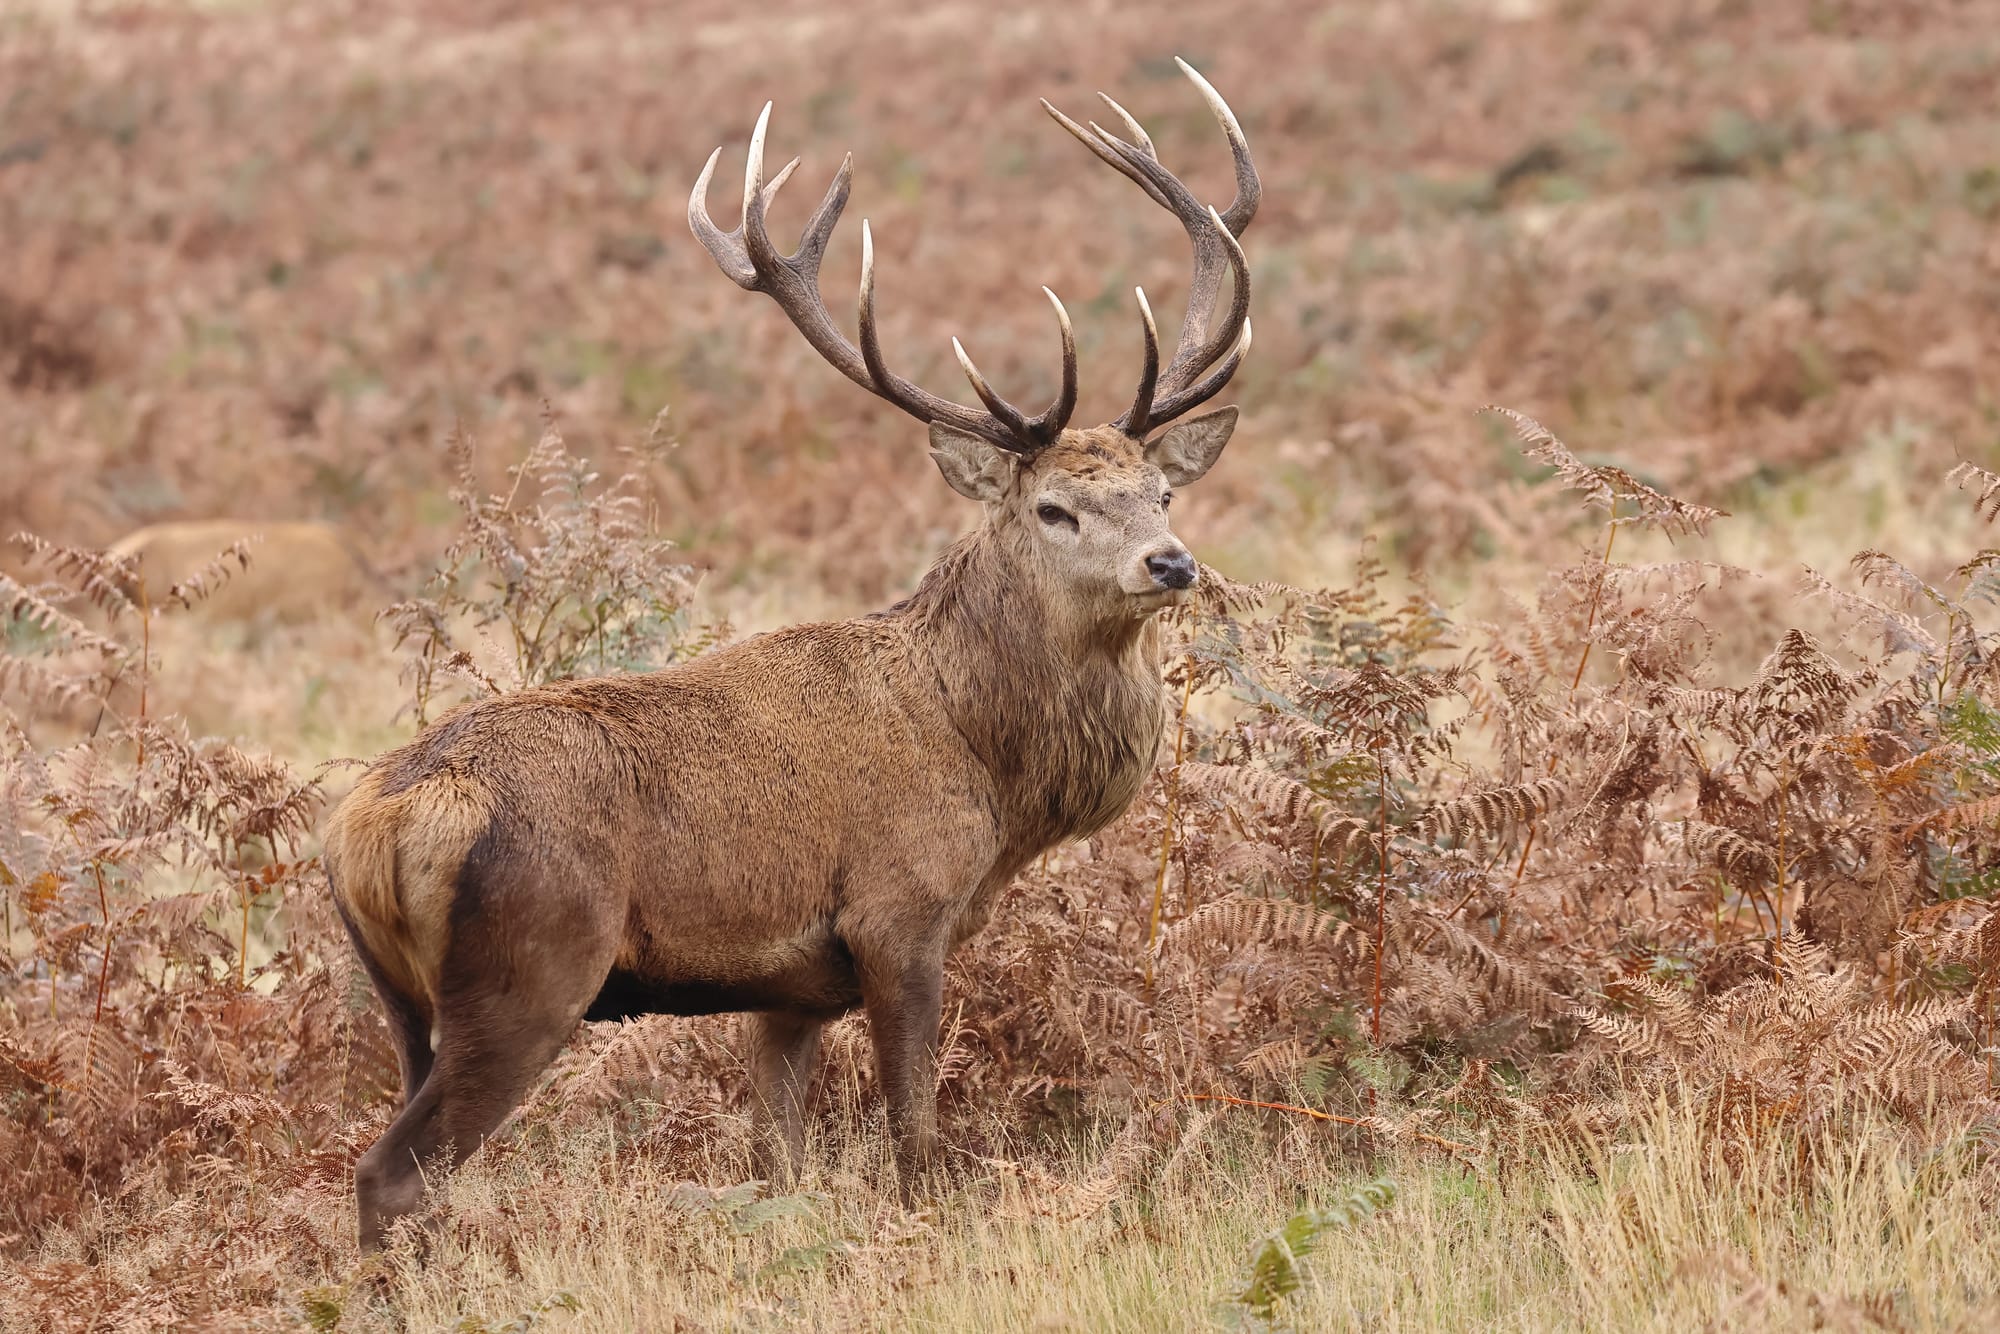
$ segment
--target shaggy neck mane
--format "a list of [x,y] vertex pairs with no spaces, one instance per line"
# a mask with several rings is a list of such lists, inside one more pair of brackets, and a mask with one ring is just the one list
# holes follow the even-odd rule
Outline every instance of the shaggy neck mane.
[[896,609],[931,665],[948,714],[996,782],[1006,837],[1023,860],[1060,841],[1082,837],[1104,826],[1126,807],[1152,765],[1163,722],[1159,633],[1153,617],[1092,621],[1080,616],[1075,603],[1058,602],[1008,549],[1009,532],[988,524],[957,541],[924,577],[915,593]]

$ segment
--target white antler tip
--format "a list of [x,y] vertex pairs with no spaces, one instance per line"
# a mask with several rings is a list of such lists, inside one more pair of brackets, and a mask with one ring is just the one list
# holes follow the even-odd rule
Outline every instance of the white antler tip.
[[706,193],[723,149],[719,145],[709,156],[698,176],[690,195],[690,210],[698,208],[706,213]]
[[773,103],[767,102],[761,111],[751,137],[746,160],[743,202],[744,217],[748,219],[757,201],[757,196],[763,183],[763,157],[768,121]]
[[1228,136],[1233,140],[1242,138],[1241,128],[1233,112],[1221,95],[1208,80],[1183,58],[1175,56],[1175,63],[1188,78],[1195,84]]
[[951,341],[957,359],[964,373],[983,401],[988,397],[989,390],[983,377],[957,337],[953,337]]

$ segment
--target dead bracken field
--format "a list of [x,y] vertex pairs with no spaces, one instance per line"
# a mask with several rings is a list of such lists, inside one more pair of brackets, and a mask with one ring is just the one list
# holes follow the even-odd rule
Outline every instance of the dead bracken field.
[[[1478,3],[1186,6],[633,5],[15,0],[0,7],[0,536],[0,702],[0,1329],[1976,1329],[2000,1325],[2000,916],[2000,400],[2000,4]],[[898,1201],[862,1020],[832,1028],[808,1172],[793,1186],[753,1182],[736,1019],[587,1024],[522,1111],[381,1255],[357,1254],[351,1168],[393,1114],[396,1058],[328,897],[316,831],[355,767],[457,701],[568,676],[654,669],[783,622],[854,614],[899,598],[970,516],[924,456],[922,430],[828,371],[763,299],[738,293],[686,232],[685,192],[717,143],[727,178],[762,103],[804,173],[773,219],[790,236],[846,150],[876,243],[884,343],[912,379],[955,394],[954,334],[1017,402],[1055,391],[1044,282],[1076,320],[1087,419],[1114,413],[1136,366],[1135,283],[1174,325],[1188,264],[1179,230],[1041,116],[1112,89],[1203,197],[1226,191],[1228,161],[1173,55],[1225,89],[1255,149],[1267,193],[1245,244],[1258,278],[1236,444],[1175,512],[1208,577],[1167,626],[1168,729],[1153,777],[1124,819],[1025,872],[948,972],[940,1081],[948,1173],[925,1201]],[[145,524],[225,518],[201,556],[143,583],[105,548]],[[842,228],[826,258],[829,304],[849,316],[858,232]]]

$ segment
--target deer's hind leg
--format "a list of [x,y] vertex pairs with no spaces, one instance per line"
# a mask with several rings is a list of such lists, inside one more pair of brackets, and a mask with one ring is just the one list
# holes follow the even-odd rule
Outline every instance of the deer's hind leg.
[[402,1106],[408,1107],[427,1079],[433,1063],[432,1026],[422,1005],[407,996],[394,984],[369,951],[365,939],[355,928],[345,909],[336,896],[335,906],[378,997],[396,1054],[402,1085]]
[[[437,1018],[437,1051],[428,1077],[378,1142],[356,1164],[356,1186],[362,1249],[379,1247],[390,1224],[420,1208],[425,1190],[424,1170],[434,1162],[456,1169],[515,1109],[567,1040],[608,976],[618,943],[617,918],[582,895],[509,879],[476,849],[462,876],[443,967]],[[547,921],[523,920],[522,910],[547,915]]]
[[812,1080],[818,1062],[824,1018],[799,1011],[769,1011],[748,1016],[750,1065],[754,1083],[752,1103],[753,1155],[758,1175],[782,1185],[794,1179],[803,1166],[805,1121]]

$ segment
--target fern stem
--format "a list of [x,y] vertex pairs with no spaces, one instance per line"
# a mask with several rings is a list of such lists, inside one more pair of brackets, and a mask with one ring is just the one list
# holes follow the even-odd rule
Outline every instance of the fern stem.
[[1321,867],[1323,836],[1323,830],[1316,824],[1314,830],[1310,867],[1306,887],[1306,897],[1314,906],[1318,906],[1318,885]]
[[108,975],[112,945],[112,926],[101,864],[93,860],[91,867],[98,894],[105,933],[105,940],[95,1007],[86,1045],[85,1082],[94,1066],[94,1048],[95,1036],[102,1017],[108,985]]
[[[1980,942],[1977,997],[1982,1029],[1981,1046],[1985,1055],[1989,1089],[2000,1083],[2000,1079],[1996,1079],[1993,988],[1996,954],[1993,935],[1982,928],[1977,938]],[[1989,907],[1989,925],[1991,913],[1996,910]]]
[[[1579,660],[1573,673],[1566,699],[1572,701],[1586,669],[1592,645],[1591,636],[1600,607],[1605,583],[1604,570],[1608,568],[1617,535],[1616,506],[1614,502],[1604,547],[1600,557],[1600,574],[1593,588],[1591,601],[1587,610],[1586,623]],[[1501,907],[1499,929],[1504,930],[1507,911],[1524,875],[1526,864],[1535,844],[1539,826],[1531,823],[1511,881]],[[1549,751],[1544,775],[1553,775],[1559,752],[1552,746]],[[1446,915],[1447,920],[1456,915],[1477,889],[1476,884]]]
[[250,899],[249,880],[247,876],[240,881],[239,889],[241,900],[240,932],[239,936],[238,983],[239,991],[247,988],[247,945],[250,909]]
[[1776,863],[1774,916],[1776,938],[1782,941],[1784,928],[1783,913],[1786,891],[1785,869],[1786,863],[1786,800],[1788,781],[1784,759],[1781,754],[1779,761],[1777,803],[1777,859]]
[[[1590,656],[1591,644],[1590,638],[1601,603],[1605,584],[1604,571],[1608,569],[1617,531],[1614,501],[1611,517],[1607,524],[1607,538],[1600,560],[1600,575],[1593,588],[1592,599],[1588,609],[1581,653],[1568,691],[1572,697],[1579,686]],[[1552,752],[1549,769],[1553,770],[1554,756]]]
[[138,705],[138,721],[136,767],[142,769],[146,760],[144,723],[147,717],[150,674],[150,633],[152,621],[152,610],[144,576],[138,579],[139,602],[142,627],[142,650],[140,668],[140,689]]
[[1383,976],[1383,956],[1386,938],[1386,908],[1390,851],[1388,825],[1388,779],[1384,752],[1377,746],[1380,837],[1378,852],[1378,912],[1374,956],[1371,1019],[1371,1044],[1380,1049]]
[[1162,837],[1148,932],[1144,982],[1149,990],[1153,984],[1153,957],[1162,915],[1165,883],[1173,846],[1173,833],[1177,810],[1179,776],[1184,753],[1185,725],[1194,683],[1194,673],[1190,670],[1185,684],[1176,727],[1174,764],[1169,773]]

